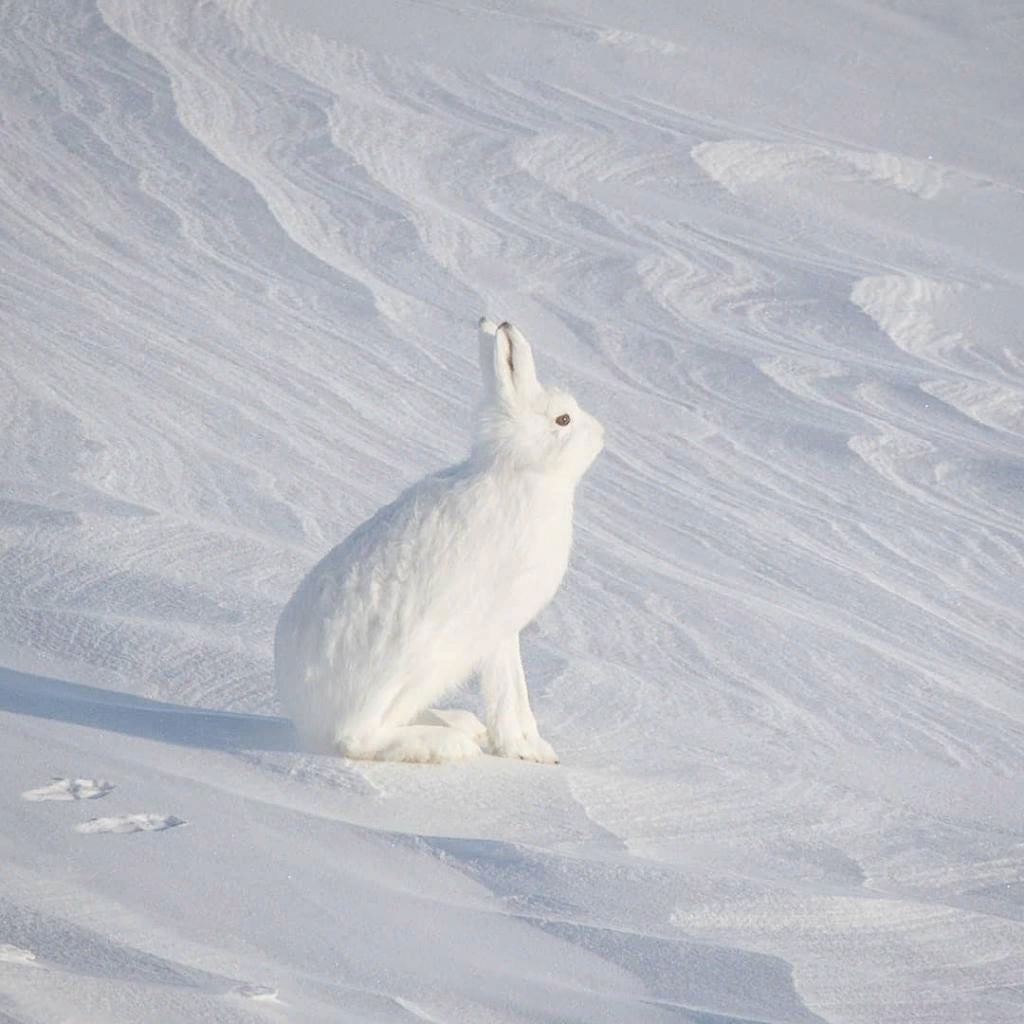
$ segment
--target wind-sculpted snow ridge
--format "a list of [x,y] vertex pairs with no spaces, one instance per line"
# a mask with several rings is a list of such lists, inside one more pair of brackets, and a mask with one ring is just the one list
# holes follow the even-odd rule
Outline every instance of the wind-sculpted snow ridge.
[[931,163],[891,153],[864,152],[829,146],[780,144],[734,140],[702,143],[692,149],[692,156],[705,172],[732,192],[740,192],[744,187],[761,182],[783,182],[813,186],[822,183],[855,183],[859,181],[885,183],[926,200],[934,199],[941,193],[948,171]]
[[914,276],[889,275],[860,279],[852,289],[851,300],[868,314],[897,346],[942,370],[954,371],[949,377],[922,382],[921,389],[982,424],[1017,434],[1024,433],[1024,369],[1011,343],[1016,328],[1011,307],[1018,297],[1008,289],[985,287],[970,288],[961,282],[944,283]]
[[[859,1024],[1018,1024],[1024,1013],[1020,859],[1024,813],[1024,514],[1023,197],[1019,19],[990,0],[925,16],[915,4],[533,4],[298,4],[284,0],[56,0],[46,5],[0,4],[0,705],[0,1014],[19,1020],[146,1021],[688,1021]],[[576,546],[564,589],[522,640],[539,723],[563,764],[526,766],[484,757],[458,767],[361,764],[304,752],[274,701],[272,631],[287,597],[318,558],[407,484],[465,454],[478,387],[476,320],[483,312],[517,321],[536,342],[541,377],[565,383],[606,426],[607,448],[578,494]],[[171,813],[189,827],[117,835]]]

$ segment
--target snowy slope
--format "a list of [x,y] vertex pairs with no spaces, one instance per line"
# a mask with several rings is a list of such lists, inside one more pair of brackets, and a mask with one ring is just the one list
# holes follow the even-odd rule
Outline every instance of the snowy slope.
[[[0,1022],[531,1021],[1009,1024],[1024,1019],[1024,144],[1024,19],[1016,2],[679,3],[257,0],[0,2],[0,882]],[[541,730],[563,757],[556,768],[493,759],[442,767],[358,764],[300,753],[272,691],[271,642],[277,614],[306,568],[401,487],[465,453],[478,386],[475,320],[482,313],[515,319],[534,340],[542,380],[565,382],[607,427],[607,447],[580,489],[574,562],[564,589],[523,640]]]

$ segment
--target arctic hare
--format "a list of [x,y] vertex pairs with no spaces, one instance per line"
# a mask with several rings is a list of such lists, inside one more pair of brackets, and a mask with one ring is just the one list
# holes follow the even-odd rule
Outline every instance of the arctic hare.
[[[552,599],[566,571],[570,551],[574,489],[603,446],[603,428],[567,394],[544,390],[537,380],[531,346],[515,326],[483,319],[480,351],[485,390],[475,444],[468,461],[421,480],[355,530],[312,569],[282,611],[275,637],[275,677],[281,701],[308,747],[357,759],[438,762],[479,755],[482,743],[494,754],[548,763],[558,760],[551,746],[541,738],[529,702],[519,646],[519,632]],[[486,727],[468,711],[430,711],[430,704],[478,673],[486,708]]]

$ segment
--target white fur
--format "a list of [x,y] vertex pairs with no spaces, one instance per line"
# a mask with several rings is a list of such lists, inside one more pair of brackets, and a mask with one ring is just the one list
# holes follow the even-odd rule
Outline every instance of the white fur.
[[[446,761],[480,754],[483,741],[494,754],[555,763],[554,749],[540,737],[529,701],[519,647],[519,633],[554,596],[566,570],[571,544],[573,500],[576,485],[603,446],[603,428],[566,394],[545,391],[536,380],[531,346],[516,328],[482,319],[481,363],[485,388],[476,442],[468,461],[419,481],[364,523],[313,567],[283,610],[275,637],[275,676],[281,701],[308,747],[353,758],[414,761]],[[486,727],[468,712],[430,710],[432,703],[478,673],[486,707]],[[564,413],[571,417],[568,426],[555,422]]]

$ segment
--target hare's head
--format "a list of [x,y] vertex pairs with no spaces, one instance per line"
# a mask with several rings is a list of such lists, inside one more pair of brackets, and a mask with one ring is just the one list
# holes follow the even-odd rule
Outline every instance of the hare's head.
[[603,429],[598,421],[582,410],[570,395],[557,390],[547,391],[538,383],[531,347],[519,330],[507,322],[497,325],[484,318],[479,324],[484,336],[481,342],[481,367],[484,379],[485,397],[481,411],[477,450],[487,456],[509,462],[519,468],[530,469],[562,477],[575,483],[581,478],[603,447]]

